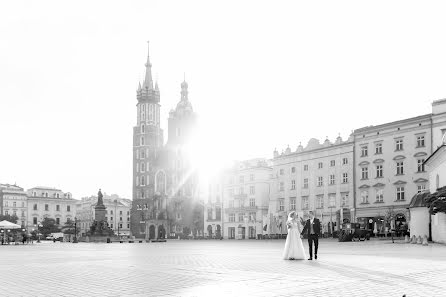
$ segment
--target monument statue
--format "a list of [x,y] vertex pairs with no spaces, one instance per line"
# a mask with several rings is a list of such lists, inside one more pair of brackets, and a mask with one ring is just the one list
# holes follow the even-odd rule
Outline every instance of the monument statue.
[[103,205],[103,195],[101,191],[101,189],[99,189],[98,194],[98,200],[97,204],[98,206]]

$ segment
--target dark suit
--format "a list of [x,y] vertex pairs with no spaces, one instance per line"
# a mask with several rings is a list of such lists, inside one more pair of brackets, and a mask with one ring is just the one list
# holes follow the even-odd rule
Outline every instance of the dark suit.
[[310,258],[313,258],[313,251],[312,246],[313,248],[313,243],[314,241],[315,251],[315,255],[317,259],[318,245],[318,237],[320,236],[321,228],[320,222],[316,217],[315,219],[314,217],[312,226],[313,232],[312,234],[311,231],[310,219],[307,220],[303,230],[301,234],[303,234],[302,235],[306,233],[307,235],[309,247]]

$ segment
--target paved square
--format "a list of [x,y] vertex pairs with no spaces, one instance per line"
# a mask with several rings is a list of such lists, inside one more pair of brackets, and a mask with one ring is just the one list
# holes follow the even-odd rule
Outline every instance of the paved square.
[[246,241],[169,241],[165,243],[119,243],[105,244],[83,243],[76,244],[47,242],[39,244],[21,246],[0,246],[1,296],[403,296],[446,296],[446,246],[433,244],[426,246],[408,244],[398,241],[393,244],[389,241],[373,241],[342,243],[329,239],[320,241],[319,261],[286,261],[281,259],[284,240]]

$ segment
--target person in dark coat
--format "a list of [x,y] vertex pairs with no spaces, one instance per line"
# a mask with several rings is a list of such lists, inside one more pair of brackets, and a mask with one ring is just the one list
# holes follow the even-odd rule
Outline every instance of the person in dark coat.
[[308,237],[309,250],[310,258],[307,260],[312,260],[313,258],[313,242],[314,244],[315,250],[314,255],[316,260],[317,259],[318,251],[318,239],[321,233],[321,225],[319,219],[315,218],[314,213],[313,211],[309,211],[309,215],[310,217],[306,222],[304,227],[301,233],[302,235],[306,233]]

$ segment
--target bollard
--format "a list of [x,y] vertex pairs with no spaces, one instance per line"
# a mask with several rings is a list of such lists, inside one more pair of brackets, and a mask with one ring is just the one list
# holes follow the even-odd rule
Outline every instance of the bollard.
[[427,235],[424,235],[422,243],[423,246],[427,246],[428,244],[428,242]]
[[413,235],[411,240],[411,244],[416,244],[417,243],[417,239],[415,235]]
[[408,235],[405,235],[405,243],[410,243],[410,240]]
[[420,235],[419,235],[417,240],[417,244],[422,244],[422,239]]

